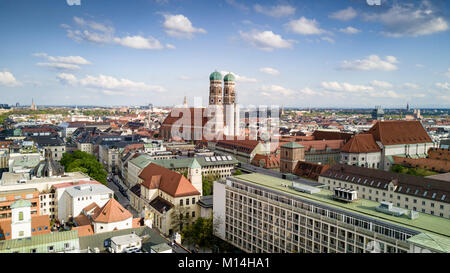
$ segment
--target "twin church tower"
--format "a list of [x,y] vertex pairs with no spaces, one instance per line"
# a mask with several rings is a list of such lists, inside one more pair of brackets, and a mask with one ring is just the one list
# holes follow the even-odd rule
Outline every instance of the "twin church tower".
[[216,122],[218,123],[222,122],[223,126],[217,124],[216,128],[223,127],[224,134],[230,136],[237,136],[240,134],[239,125],[240,119],[239,112],[239,108],[236,102],[235,81],[235,77],[229,72],[223,79],[224,84],[222,93],[222,74],[216,71],[211,73],[209,78],[210,80],[209,108],[214,109],[216,116]]

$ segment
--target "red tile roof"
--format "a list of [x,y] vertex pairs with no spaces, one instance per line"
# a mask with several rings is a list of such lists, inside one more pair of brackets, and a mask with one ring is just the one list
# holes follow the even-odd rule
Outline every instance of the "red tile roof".
[[375,141],[372,134],[359,134],[357,135],[356,135],[347,142],[341,149],[341,151],[349,153],[365,153],[380,152],[381,150],[380,148]]
[[424,128],[420,122],[421,121],[410,121],[394,120],[392,121],[378,121],[375,125],[370,128],[368,132],[373,135],[376,141],[381,141],[383,145],[413,144],[420,143],[431,143],[433,142]]
[[131,213],[127,210],[117,201],[113,198],[112,198],[95,214],[92,216],[92,220],[96,222],[109,223],[123,221],[125,220],[133,217]]
[[89,224],[90,225],[86,225],[75,227],[73,227],[72,230],[78,230],[78,236],[81,237],[85,236],[92,235],[94,234],[93,227]]
[[261,163],[263,163],[263,168],[271,169],[274,168],[279,168],[280,166],[280,155],[273,154],[267,155],[256,154],[253,158],[251,164],[255,166],[261,167]]
[[149,189],[159,189],[170,195],[174,197],[178,197],[194,195],[198,195],[200,194],[197,190],[186,177],[179,173],[175,172],[153,163],[151,163],[143,169],[139,175],[139,178],[143,179],[143,183],[141,185]]
[[310,162],[300,161],[299,161],[295,167],[293,173],[298,176],[305,178],[308,178],[313,180],[318,181],[318,176],[323,173],[331,167],[328,165],[323,165]]
[[[207,123],[208,119],[207,117],[204,117],[204,112],[207,108],[194,108],[190,107],[192,108],[177,108],[172,109],[168,116],[165,119],[162,124],[162,126],[165,126],[172,125],[177,121],[180,119],[183,119],[183,124],[186,124],[190,126],[194,126],[195,125],[194,120],[194,115],[201,115],[201,119],[202,123],[201,126],[203,126]],[[186,112],[186,109],[190,112],[190,117],[188,116],[184,116],[184,112]]]

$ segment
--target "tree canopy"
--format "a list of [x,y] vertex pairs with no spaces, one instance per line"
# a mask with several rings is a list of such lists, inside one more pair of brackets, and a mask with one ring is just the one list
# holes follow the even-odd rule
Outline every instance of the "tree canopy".
[[98,162],[94,155],[89,154],[85,152],[80,151],[76,151],[72,153],[64,153],[62,158],[60,162],[65,168],[65,172],[75,172],[80,171],[91,177],[93,179],[106,185],[106,181],[107,173],[100,162]]

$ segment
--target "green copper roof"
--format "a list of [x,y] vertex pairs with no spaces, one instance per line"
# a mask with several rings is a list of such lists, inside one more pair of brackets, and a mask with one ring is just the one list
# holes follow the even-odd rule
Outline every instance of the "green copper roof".
[[216,72],[211,73],[209,78],[211,79],[209,80],[215,80],[220,81],[222,80],[222,76],[219,72],[215,71]]
[[305,147],[295,142],[290,142],[288,143],[283,145],[280,147],[287,148],[292,148],[290,149],[297,148],[303,148]]
[[427,233],[421,233],[419,234],[414,236],[408,239],[407,240],[414,244],[429,248],[439,252],[443,252],[447,253],[450,252],[450,241],[448,238],[440,236],[435,234]]
[[190,164],[189,167],[191,169],[197,168],[201,168],[201,166],[195,158],[194,158]]
[[31,202],[28,200],[21,199],[17,201],[16,201],[10,205],[11,209],[26,207],[31,207]]
[[234,82],[235,80],[234,74],[233,76],[231,73],[228,73],[226,76],[225,74],[224,81],[229,81]]

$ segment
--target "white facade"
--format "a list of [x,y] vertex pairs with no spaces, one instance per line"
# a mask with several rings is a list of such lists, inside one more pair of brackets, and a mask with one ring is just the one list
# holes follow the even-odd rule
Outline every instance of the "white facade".
[[17,208],[13,208],[12,210],[11,229],[11,239],[15,239],[22,238],[31,237],[31,208],[29,207],[21,207]]
[[225,212],[226,204],[225,199],[226,201],[226,194],[225,185],[226,184],[215,181],[213,185],[214,190],[213,193],[213,220],[216,224],[217,222],[217,230],[214,234],[225,241],[225,221],[226,217]]
[[348,165],[352,165],[365,167],[370,168],[380,168],[381,156],[381,152],[363,153],[349,153],[341,152],[341,162]]
[[103,185],[95,184],[82,184],[82,185],[67,187],[63,189],[65,189],[58,201],[58,212],[57,219],[67,221],[71,217],[75,217],[79,215],[85,207],[95,202],[99,207],[103,207],[114,195],[114,192],[110,189]]
[[119,230],[123,229],[127,229],[132,228],[132,217],[122,221],[109,223],[93,222],[94,229],[94,233],[100,233],[114,231],[115,229]]

